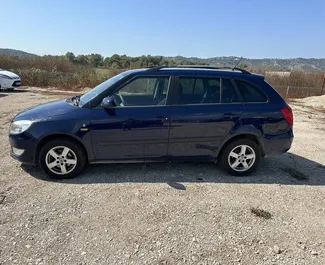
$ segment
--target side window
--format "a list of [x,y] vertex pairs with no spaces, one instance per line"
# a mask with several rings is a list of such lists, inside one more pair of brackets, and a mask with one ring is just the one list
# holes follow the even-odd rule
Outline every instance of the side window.
[[194,104],[203,104],[220,103],[220,78],[191,78],[179,77],[179,104],[183,105]]
[[134,106],[157,105],[165,105],[169,83],[169,77],[138,77],[127,84],[120,89],[114,96],[114,101],[117,106]]
[[196,94],[203,95],[204,91],[204,89],[203,80],[200,78],[180,78],[180,83],[182,90],[182,94],[189,95]]
[[258,88],[244,81],[236,80],[236,83],[243,98],[243,101],[246,102],[267,102],[267,98],[265,94]]
[[206,79],[205,82],[207,84],[205,88],[205,92],[202,100],[201,103],[206,104],[216,103],[220,103],[220,97],[221,83],[221,79],[219,78],[208,78],[210,79]]
[[222,88],[221,99],[221,103],[236,103],[240,102],[238,95],[232,83],[229,79],[222,79]]
[[204,92],[204,87],[203,80],[201,79],[197,79],[196,78],[193,92],[194,94],[198,94],[202,95]]
[[193,94],[193,89],[195,81],[195,79],[193,78],[181,78],[179,79],[180,85],[180,93],[183,95],[189,95]]

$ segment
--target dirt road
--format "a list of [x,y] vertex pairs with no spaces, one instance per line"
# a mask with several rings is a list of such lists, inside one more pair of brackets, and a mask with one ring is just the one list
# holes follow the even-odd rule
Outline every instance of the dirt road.
[[216,165],[205,163],[96,165],[88,167],[84,174],[74,180],[52,181],[45,178],[38,168],[23,167],[9,156],[8,129],[11,120],[17,112],[27,107],[67,96],[34,92],[0,93],[0,139],[1,151],[0,174],[0,264],[211,264],[325,264],[325,114],[321,110],[316,111],[300,102],[293,104],[295,116],[295,140],[292,148],[288,154],[278,157],[265,158],[257,172],[249,177],[231,177],[219,170]]

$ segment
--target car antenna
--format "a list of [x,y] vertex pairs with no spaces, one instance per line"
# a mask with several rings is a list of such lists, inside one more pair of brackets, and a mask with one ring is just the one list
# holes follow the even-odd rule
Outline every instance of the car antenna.
[[243,57],[241,57],[234,67],[233,66],[232,71],[234,71],[241,61],[242,61]]

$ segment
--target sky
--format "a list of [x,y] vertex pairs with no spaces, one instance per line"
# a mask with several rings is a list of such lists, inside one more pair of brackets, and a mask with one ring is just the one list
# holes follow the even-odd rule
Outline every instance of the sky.
[[58,0],[54,1],[44,0],[0,0],[1,8],[0,25],[1,31],[0,48],[13,48],[41,55],[48,54],[54,54],[59,55],[71,51],[77,55],[82,54],[99,53],[106,57],[115,54],[126,54],[130,56],[151,55],[198,57],[237,56],[252,58],[325,58],[325,0],[207,0],[94,0],[90,1],[78,0]]

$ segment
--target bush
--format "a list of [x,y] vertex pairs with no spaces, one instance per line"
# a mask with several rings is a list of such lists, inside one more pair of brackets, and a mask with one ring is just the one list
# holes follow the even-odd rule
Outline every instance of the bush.
[[47,56],[31,58],[23,58],[14,56],[0,55],[0,68],[15,72],[21,77],[22,81],[25,86],[52,87],[60,88],[66,90],[78,90],[85,87],[93,87],[105,80],[100,76],[99,76],[95,70],[89,66],[76,65],[72,63],[64,56]]

